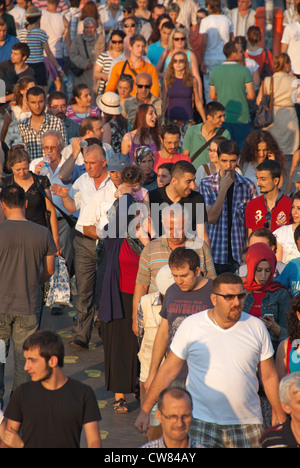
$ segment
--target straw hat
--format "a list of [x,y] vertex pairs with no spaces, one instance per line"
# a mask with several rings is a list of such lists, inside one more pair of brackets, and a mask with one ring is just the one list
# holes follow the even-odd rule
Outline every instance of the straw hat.
[[26,17],[28,18],[41,16],[42,15],[42,11],[38,8],[35,6],[32,5],[28,7],[26,11]]
[[122,107],[120,104],[120,98],[118,94],[111,92],[107,92],[103,94],[98,96],[97,95],[96,101],[97,105],[101,111],[107,114],[114,115],[118,115],[122,113]]

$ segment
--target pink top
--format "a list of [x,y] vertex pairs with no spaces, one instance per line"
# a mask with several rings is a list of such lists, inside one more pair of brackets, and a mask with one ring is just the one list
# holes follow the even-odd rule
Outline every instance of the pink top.
[[154,158],[155,158],[153,170],[157,173],[160,165],[166,163],[175,163],[181,160],[185,160],[189,162],[191,162],[191,160],[189,156],[181,154],[180,153],[176,154],[172,157],[168,158],[164,158],[159,155],[159,152],[154,152]]

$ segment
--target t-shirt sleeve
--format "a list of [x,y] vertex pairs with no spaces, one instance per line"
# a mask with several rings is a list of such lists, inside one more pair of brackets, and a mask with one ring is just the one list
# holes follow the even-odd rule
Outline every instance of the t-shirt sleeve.
[[45,256],[51,256],[56,254],[57,250],[57,248],[52,235],[48,229],[47,228],[48,233],[47,231],[46,251]]
[[84,403],[84,407],[83,424],[84,425],[91,422],[97,421],[101,421],[102,417],[101,416],[100,410],[94,392],[91,388],[87,386]]
[[174,336],[170,346],[171,351],[178,357],[183,360],[187,360],[188,354],[188,342],[189,330],[189,318],[186,318],[181,324],[177,330]]
[[141,257],[140,255],[139,266],[136,281],[137,284],[147,285],[150,286],[150,270],[148,264],[148,252],[147,245],[142,252]]
[[6,418],[17,422],[22,423],[23,419],[22,406],[22,386],[20,386],[15,389],[10,398],[7,408],[5,409],[5,413],[4,413]]

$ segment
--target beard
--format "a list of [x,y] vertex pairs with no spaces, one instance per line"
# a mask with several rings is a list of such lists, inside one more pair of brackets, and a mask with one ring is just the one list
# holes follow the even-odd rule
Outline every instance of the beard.
[[53,368],[52,368],[47,364],[46,370],[45,371],[45,375],[36,381],[39,382],[43,382],[47,380],[52,376],[53,372]]

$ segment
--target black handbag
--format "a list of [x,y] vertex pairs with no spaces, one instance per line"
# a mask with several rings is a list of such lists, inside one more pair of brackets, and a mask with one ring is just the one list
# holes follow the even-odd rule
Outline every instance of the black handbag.
[[[72,62],[70,58],[68,57],[66,61],[65,59],[66,63],[65,68],[69,71],[75,76],[78,77],[82,75],[85,70],[85,69],[80,68]],[[89,60],[89,56],[87,48],[86,41],[83,39],[84,46],[86,55]]]
[[[268,94],[264,94],[260,103],[254,119],[254,127],[257,128],[262,128],[267,127],[273,123],[273,76],[271,79],[271,84],[270,93]],[[263,86],[264,88],[264,83]]]

